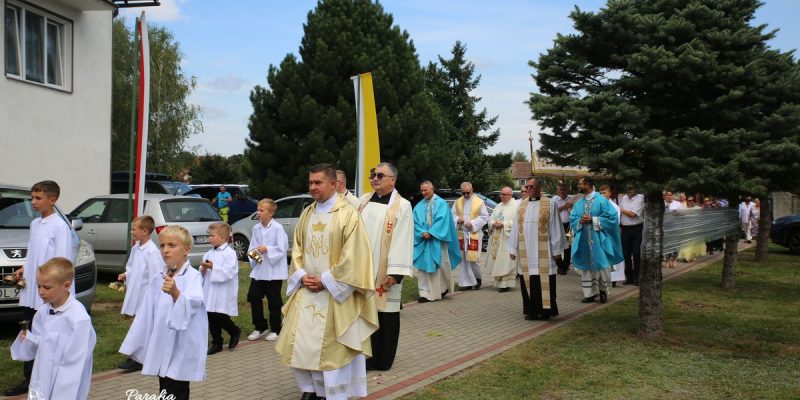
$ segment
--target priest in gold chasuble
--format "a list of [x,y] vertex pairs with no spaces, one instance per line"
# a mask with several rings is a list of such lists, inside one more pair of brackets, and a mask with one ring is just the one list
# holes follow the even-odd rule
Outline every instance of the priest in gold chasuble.
[[276,346],[283,364],[292,367],[297,382],[305,397],[324,397],[328,399],[343,399],[367,396],[366,357],[372,355],[370,337],[378,328],[373,269],[370,244],[357,210],[335,191],[336,173],[331,164],[318,164],[311,168],[309,176],[309,192],[315,201],[303,211],[295,231],[292,252],[292,258],[287,285],[287,301],[282,310],[284,321]]
[[527,320],[546,320],[559,314],[556,299],[556,282],[557,264],[568,244],[555,202],[541,194],[541,182],[536,178],[529,178],[526,185],[528,197],[521,199],[508,242],[510,256],[511,260],[519,260],[520,283],[523,300],[523,309]]

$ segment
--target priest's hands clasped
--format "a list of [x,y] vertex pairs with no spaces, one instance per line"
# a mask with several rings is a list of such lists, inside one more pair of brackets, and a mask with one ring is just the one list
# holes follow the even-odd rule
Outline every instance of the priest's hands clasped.
[[310,274],[306,274],[301,278],[301,282],[306,289],[314,292],[318,292],[324,289],[324,286],[322,282],[321,277],[314,275]]

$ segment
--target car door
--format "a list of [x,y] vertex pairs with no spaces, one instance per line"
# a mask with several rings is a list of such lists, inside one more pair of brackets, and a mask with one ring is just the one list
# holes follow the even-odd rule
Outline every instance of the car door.
[[279,222],[283,227],[288,237],[290,247],[292,246],[293,240],[294,230],[297,224],[299,217],[298,209],[302,203],[303,198],[297,197],[281,199],[276,201],[277,209],[273,217],[275,221]]
[[[80,218],[83,222],[83,228],[78,233],[79,237],[96,248],[96,240],[99,227],[102,222],[107,207],[111,199],[98,198],[94,198],[86,201],[76,208],[70,215],[73,218]],[[96,255],[99,257],[99,253]]]

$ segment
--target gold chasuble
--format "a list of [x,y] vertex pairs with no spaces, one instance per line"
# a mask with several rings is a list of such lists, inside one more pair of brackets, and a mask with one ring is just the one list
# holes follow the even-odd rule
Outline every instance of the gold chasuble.
[[300,217],[294,237],[290,275],[302,268],[308,273],[319,276],[327,270],[337,282],[349,285],[355,290],[342,303],[337,302],[326,289],[314,293],[302,286],[293,292],[282,309],[284,325],[275,347],[281,355],[283,365],[306,370],[325,371],[337,369],[347,365],[358,354],[372,355],[370,335],[378,329],[377,311],[374,296],[374,280],[370,244],[356,210],[345,198],[340,197],[328,213],[316,214],[317,202],[305,209]]
[[[478,262],[480,251],[480,245],[479,240],[481,232],[477,231],[469,234],[467,251],[466,254],[467,261]],[[471,200],[470,219],[475,219],[481,215],[481,208],[485,202],[476,196],[472,196]],[[460,217],[464,215],[464,209],[463,211],[465,200],[463,196],[455,201],[456,214]],[[459,228],[457,232],[460,250],[464,251],[464,230]]]
[[[550,237],[549,233],[550,213],[550,199],[542,195],[540,202],[539,212],[538,243],[538,268],[540,277],[546,277],[550,275],[549,268],[549,259]],[[529,274],[527,252],[525,243],[524,226],[524,222],[529,199],[525,198],[521,202],[519,210],[517,214],[518,222],[519,245],[517,257],[519,261],[523,279],[528,279],[528,284],[532,286],[531,278]],[[551,309],[550,296],[550,284],[548,279],[541,278],[541,289],[542,305],[544,309]]]

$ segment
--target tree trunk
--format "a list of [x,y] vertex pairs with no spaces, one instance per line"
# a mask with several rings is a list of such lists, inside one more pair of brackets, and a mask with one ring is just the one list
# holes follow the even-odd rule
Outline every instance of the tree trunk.
[[759,220],[755,222],[758,224],[758,235],[756,239],[756,246],[755,261],[762,262],[767,261],[768,257],[768,249],[770,238],[771,219],[772,209],[771,199],[769,195],[760,197],[760,213]]
[[737,229],[736,233],[725,236],[725,244],[722,277],[722,289],[733,289],[735,286],[735,276],[737,260],[739,235]]
[[646,229],[643,234],[643,252],[642,267],[640,273],[639,313],[640,322],[639,335],[647,337],[659,336],[662,332],[662,271],[663,229],[664,203],[660,192],[648,193],[644,213]]

